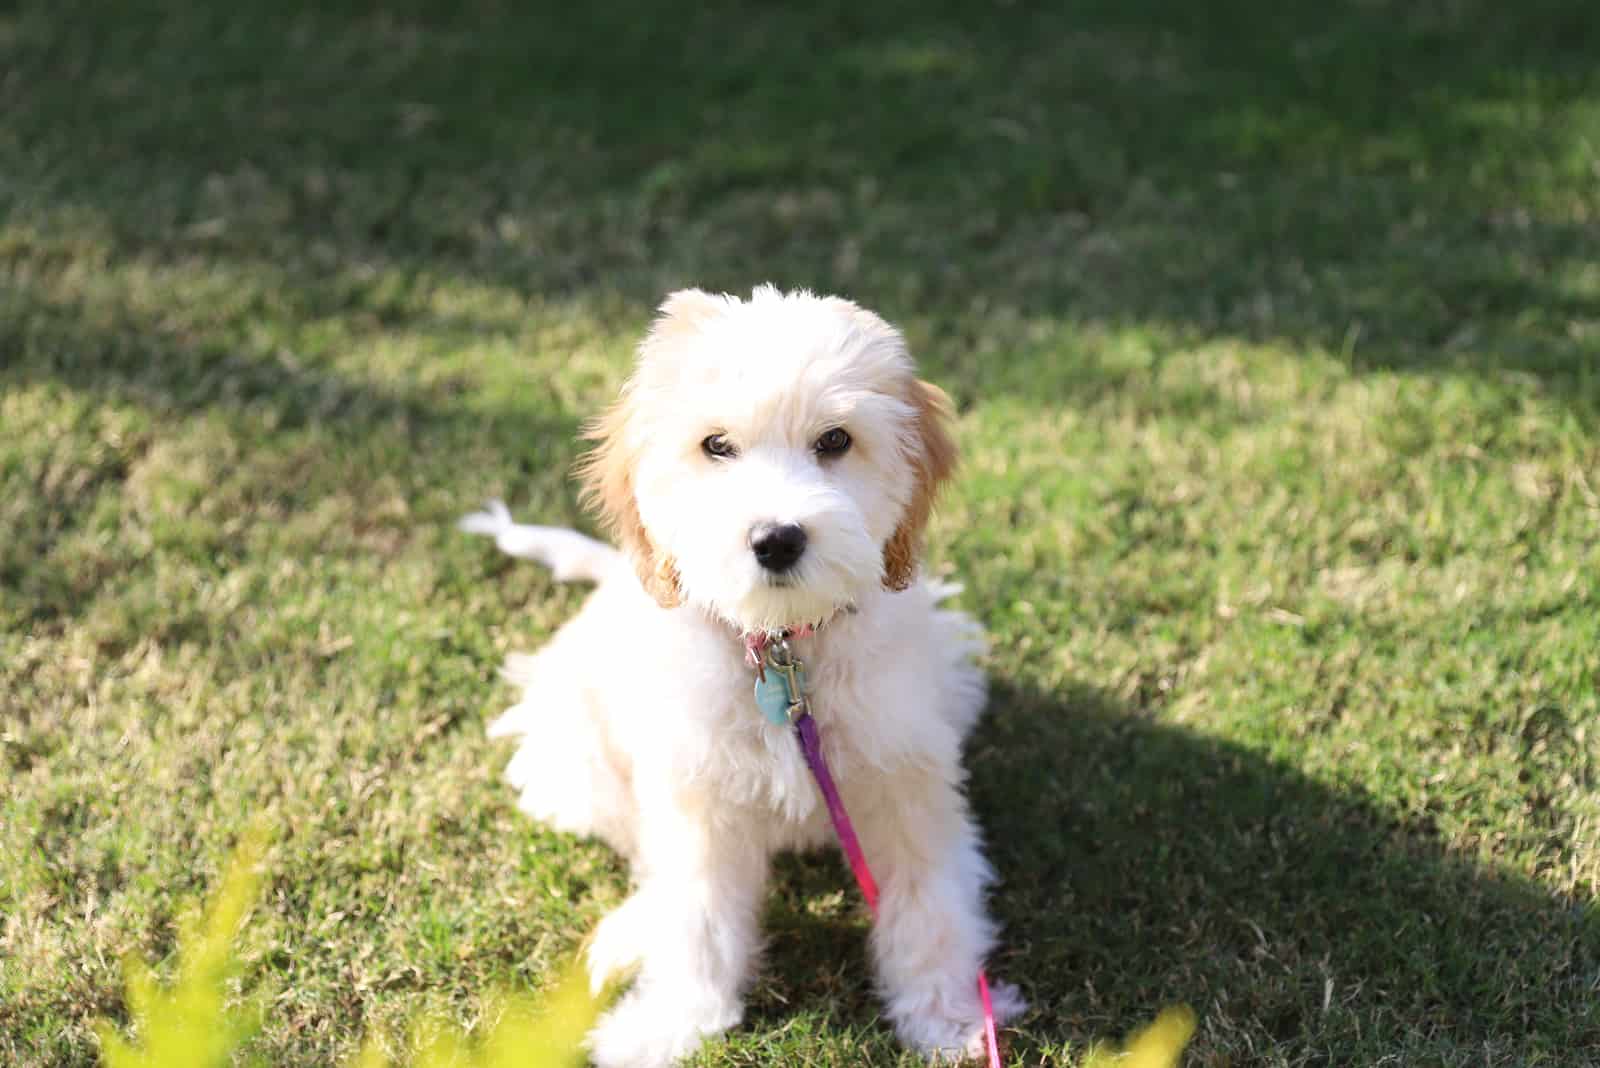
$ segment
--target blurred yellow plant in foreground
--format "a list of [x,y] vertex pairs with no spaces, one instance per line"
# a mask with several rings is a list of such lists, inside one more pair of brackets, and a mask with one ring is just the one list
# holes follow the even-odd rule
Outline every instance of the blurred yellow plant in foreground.
[[128,1011],[139,1045],[124,1040],[109,1021],[98,1021],[95,1028],[107,1068],[221,1068],[229,1063],[234,1050],[260,1027],[262,1011],[258,1000],[248,999],[242,1004],[227,1005],[227,982],[240,970],[232,943],[256,895],[268,835],[259,828],[248,832],[234,852],[220,885],[203,911],[197,910],[180,921],[177,977],[169,988],[159,988],[148,965],[131,954],[122,961]]
[[1195,1013],[1186,1006],[1164,1009],[1153,1023],[1129,1037],[1124,1048],[1119,1052],[1098,1045],[1091,1048],[1081,1068],[1175,1068],[1196,1027]]
[[[233,1062],[235,1053],[261,1026],[262,1008],[259,996],[228,1004],[228,983],[241,969],[232,945],[256,896],[269,835],[259,827],[243,837],[209,903],[180,922],[177,977],[169,987],[158,986],[147,964],[131,955],[123,961],[132,1040],[123,1037],[109,1020],[95,1024],[106,1068],[223,1068]],[[576,1068],[584,1063],[582,1041],[602,1008],[602,1000],[591,996],[582,968],[573,963],[544,1001],[525,994],[500,994],[487,1015],[492,1022],[476,1040],[460,1029],[438,1020],[414,1026],[410,1040],[412,1068]],[[1165,1010],[1151,1025],[1131,1037],[1121,1051],[1096,1044],[1089,1050],[1081,1068],[1176,1068],[1195,1027],[1195,1013],[1185,1007]],[[393,1062],[376,1037],[370,1035],[349,1068],[392,1068]]]
[[[475,1043],[460,1030],[445,1024],[413,1031],[411,1065],[415,1068],[576,1068],[584,1063],[582,1040],[594,1022],[601,1003],[590,995],[582,969],[570,965],[560,983],[542,1003],[528,994],[503,995],[489,1015],[493,1021]],[[391,1068],[392,1062],[371,1036],[350,1068]]]
[[[268,835],[258,827],[242,839],[209,903],[180,922],[177,977],[169,987],[158,986],[148,965],[131,954],[123,963],[132,1040],[121,1036],[110,1021],[99,1020],[95,1027],[106,1068],[222,1068],[234,1062],[236,1051],[261,1027],[262,1009],[259,998],[228,1004],[228,983],[241,969],[232,945],[257,894]],[[600,1010],[601,1002],[590,995],[582,969],[570,965],[558,986],[543,1001],[522,993],[498,996],[488,1017],[494,1021],[476,1041],[446,1023],[435,1021],[412,1028],[410,1066],[416,1068],[570,1068],[583,1064],[582,1040]],[[350,1068],[391,1068],[392,1062],[374,1036],[369,1036]]]

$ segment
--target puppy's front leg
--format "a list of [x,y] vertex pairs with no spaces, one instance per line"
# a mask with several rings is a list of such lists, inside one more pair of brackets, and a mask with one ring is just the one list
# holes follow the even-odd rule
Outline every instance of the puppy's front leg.
[[[876,789],[861,826],[861,837],[880,890],[878,917],[872,935],[872,948],[887,1013],[903,1043],[940,1059],[980,1055],[983,1050],[982,1010],[977,987],[977,974],[994,942],[996,928],[984,909],[983,894],[993,877],[965,801],[950,778],[933,771],[920,771],[892,777]],[[1013,986],[996,983],[992,992],[997,1019],[1011,1018],[1026,1006]]]
[[588,1039],[594,1062],[601,1068],[663,1068],[697,1048],[703,1039],[737,1025],[742,1015],[741,995],[750,975],[759,940],[758,909],[769,865],[763,837],[733,810],[685,808],[677,798],[641,798],[640,855],[635,859],[638,887],[625,904],[602,922],[589,955],[591,976],[597,985],[622,966],[638,963],[639,972],[631,990],[600,1021]]

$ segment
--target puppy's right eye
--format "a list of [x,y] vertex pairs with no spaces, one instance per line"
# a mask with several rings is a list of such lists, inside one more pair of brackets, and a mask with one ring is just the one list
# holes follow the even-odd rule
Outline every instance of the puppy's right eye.
[[737,449],[723,434],[714,434],[706,437],[701,443],[701,447],[706,456],[716,459],[728,459],[737,455]]

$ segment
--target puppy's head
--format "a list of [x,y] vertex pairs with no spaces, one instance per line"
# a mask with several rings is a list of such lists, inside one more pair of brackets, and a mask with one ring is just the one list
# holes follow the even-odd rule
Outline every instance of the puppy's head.
[[874,588],[904,589],[914,578],[922,533],[937,489],[955,465],[947,399],[939,389],[917,379],[901,335],[877,316],[847,301],[761,287],[746,301],[689,289],[669,296],[640,348],[638,364],[615,406],[589,430],[597,445],[581,466],[586,496],[633,560],[646,589],[664,606],[694,603],[749,633],[822,621]]

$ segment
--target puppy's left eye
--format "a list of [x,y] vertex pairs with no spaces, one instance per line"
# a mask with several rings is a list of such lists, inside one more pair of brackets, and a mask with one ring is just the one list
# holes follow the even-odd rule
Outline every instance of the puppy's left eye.
[[833,428],[823,433],[816,441],[814,447],[816,452],[821,455],[835,455],[842,454],[850,448],[852,440],[848,432],[841,428]]
[[736,446],[723,434],[713,434],[706,437],[701,443],[702,450],[706,456],[715,459],[730,459],[736,456],[738,451]]

